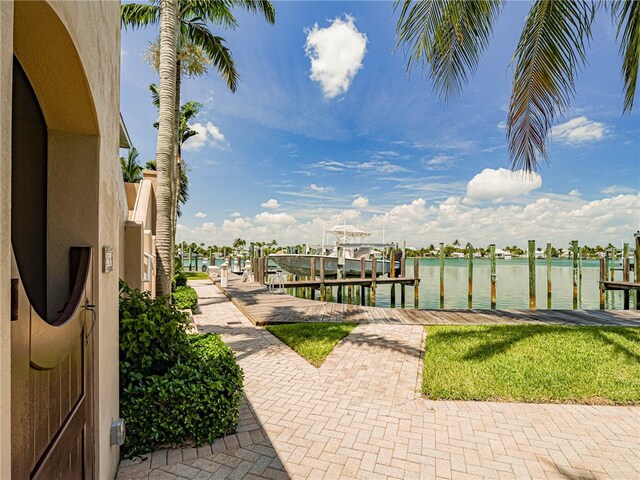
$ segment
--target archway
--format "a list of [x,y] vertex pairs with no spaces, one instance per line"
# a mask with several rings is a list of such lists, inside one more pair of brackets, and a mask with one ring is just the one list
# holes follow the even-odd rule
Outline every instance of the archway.
[[77,49],[65,25],[46,2],[15,2],[14,13],[14,49],[12,113],[12,198],[11,219],[12,265],[12,478],[89,478],[93,476],[93,324],[96,315],[92,308],[94,270],[91,258],[98,236],[99,129],[91,93]]

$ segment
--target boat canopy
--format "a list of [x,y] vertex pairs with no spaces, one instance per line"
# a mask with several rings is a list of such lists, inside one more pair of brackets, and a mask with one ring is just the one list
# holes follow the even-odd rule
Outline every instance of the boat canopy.
[[326,232],[334,235],[352,238],[359,238],[369,236],[372,234],[359,229],[354,226],[349,224],[344,225],[337,225],[330,229]]

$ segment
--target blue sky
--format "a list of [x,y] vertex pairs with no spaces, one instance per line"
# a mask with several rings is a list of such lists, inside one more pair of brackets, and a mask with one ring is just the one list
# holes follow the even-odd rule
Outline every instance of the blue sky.
[[[504,130],[513,72],[509,65],[529,2],[511,2],[503,11],[490,46],[462,96],[447,106],[432,93],[429,77],[418,68],[406,74],[404,52],[394,50],[396,16],[391,2],[276,2],[277,21],[271,27],[260,17],[238,12],[239,29],[219,32],[233,52],[241,78],[238,91],[233,95],[215,73],[183,81],[182,100],[198,100],[206,106],[194,123],[202,133],[189,141],[182,153],[190,168],[190,198],[179,221],[178,239],[222,245],[239,236],[250,241],[276,239],[281,243],[321,242],[322,228],[347,222],[372,232],[372,240],[392,240],[420,246],[457,239],[478,244],[525,244],[528,239],[563,245],[574,239],[588,243],[629,242],[640,225],[640,117],[637,106],[632,114],[622,115],[620,59],[609,15],[602,12],[596,22],[587,65],[580,74],[571,111],[554,126],[549,162],[532,179],[510,172]],[[149,99],[148,84],[159,80],[141,56],[158,32],[157,28],[122,32],[121,110],[142,162],[155,157],[156,133],[152,126],[157,114]]]

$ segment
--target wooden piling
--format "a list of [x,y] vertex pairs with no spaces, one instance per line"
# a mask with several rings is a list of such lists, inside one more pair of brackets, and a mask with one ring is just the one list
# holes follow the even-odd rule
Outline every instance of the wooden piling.
[[315,281],[316,277],[316,258],[314,257],[311,258],[310,274],[310,278]]
[[552,247],[551,243],[547,243],[546,251],[547,273],[547,309],[552,309],[552,280],[551,276],[552,260]]
[[189,270],[191,273],[192,269],[192,250],[193,249],[189,248],[189,257],[188,255],[189,261]]
[[[622,262],[623,274],[623,282],[629,282],[629,257],[624,257]],[[630,290],[623,290],[623,310],[629,310],[630,302]]]
[[444,243],[440,243],[439,253],[440,281],[440,309],[444,308],[444,274],[445,264],[444,247]]
[[419,257],[415,256],[414,259],[414,308],[417,309],[419,308]]
[[[401,278],[405,278],[406,276],[406,247],[403,247],[400,268],[401,266]],[[401,297],[401,308],[405,308],[405,302],[406,298],[405,285],[403,282],[400,287]]]
[[473,294],[473,261],[474,251],[473,246],[469,243],[467,248],[468,258],[468,308],[472,310],[473,300],[472,301]]
[[579,254],[578,241],[576,240],[571,241],[572,249],[573,255],[572,253],[573,261],[573,308],[574,310],[578,308],[578,256]]
[[375,306],[376,302],[376,288],[377,266],[377,262],[375,256],[372,255],[371,258],[372,267],[371,274],[371,278],[372,280],[370,290],[371,290],[370,295],[371,298],[370,303],[371,306]]
[[[360,277],[365,279],[366,275],[366,259],[363,255],[363,257],[361,257],[361,273]],[[360,303],[363,307],[365,304],[365,286],[361,284],[360,289]]]
[[319,275],[320,277],[320,300],[324,302],[326,294],[324,282],[325,276],[325,271],[324,267],[325,259],[324,257],[321,257],[319,261],[319,265],[320,271]]
[[491,244],[489,248],[490,250],[490,269],[491,275],[490,280],[491,284],[490,301],[490,309],[496,309],[496,265],[495,248],[495,244]]
[[535,260],[535,240],[528,240],[528,254],[529,276],[529,302],[531,311],[536,309],[536,283]]
[[599,277],[599,291],[600,295],[599,302],[599,308],[604,311],[605,305],[606,293],[605,288],[603,283],[607,278],[607,261],[606,257],[602,257],[599,261],[600,262]]
[[612,247],[611,250],[610,262],[609,266],[610,270],[610,281],[614,281],[615,277],[615,267],[616,255],[616,251],[615,247]]
[[[640,282],[640,234],[636,233],[635,240],[634,265],[635,275],[634,282]],[[636,291],[635,293],[636,299],[636,309],[640,311],[640,292]]]
[[395,249],[391,247],[389,254],[389,258],[390,268],[389,277],[391,278],[395,278]]

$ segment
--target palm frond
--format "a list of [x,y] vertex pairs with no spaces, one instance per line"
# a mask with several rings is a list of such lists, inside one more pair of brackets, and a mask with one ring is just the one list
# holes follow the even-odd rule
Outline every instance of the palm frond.
[[515,70],[507,124],[507,133],[512,168],[522,168],[530,172],[538,169],[540,159],[547,160],[547,135],[555,118],[565,112],[574,93],[576,73],[585,62],[585,53],[591,34],[591,28],[597,4],[567,0],[536,0],[528,15],[514,55]]
[[239,26],[230,8],[229,1],[221,0],[181,0],[180,5],[179,17],[181,21],[198,19],[203,21],[207,21],[225,28],[234,29]]
[[276,13],[273,4],[268,0],[227,0],[228,4],[233,7],[239,7],[251,13],[262,13],[269,24],[274,24],[276,19]]
[[611,6],[614,17],[614,21],[617,21],[617,38],[620,42],[620,52],[623,60],[622,69],[625,96],[624,101],[624,112],[630,111],[633,106],[640,63],[640,2],[633,0],[616,0]]
[[214,65],[225,82],[232,92],[236,92],[239,76],[235,67],[235,62],[229,50],[224,44],[224,39],[211,33],[203,22],[194,20],[182,24],[183,32],[194,44],[201,46]]
[[182,144],[189,138],[199,133],[195,130],[191,129],[189,125],[190,120],[197,116],[203,106],[201,103],[194,101],[189,101],[180,106],[179,135],[179,143]]
[[132,3],[130,4],[125,4],[121,6],[121,19],[122,25],[125,29],[130,28],[134,29],[151,25],[159,24],[160,14],[160,9],[158,6],[150,4],[138,4]]
[[402,2],[398,0],[395,4],[396,11],[402,5],[396,29],[397,37],[397,46],[404,45],[407,56],[407,70],[418,64],[430,66],[430,75],[435,93],[447,102],[458,96],[477,67],[480,56],[490,40],[495,22],[501,10],[501,0],[481,0],[475,1],[453,0],[428,0],[418,1],[406,0]]
[[159,91],[159,87],[155,84],[153,83],[149,85],[149,89],[151,94],[152,100],[153,105],[157,108],[159,109],[160,105]]

